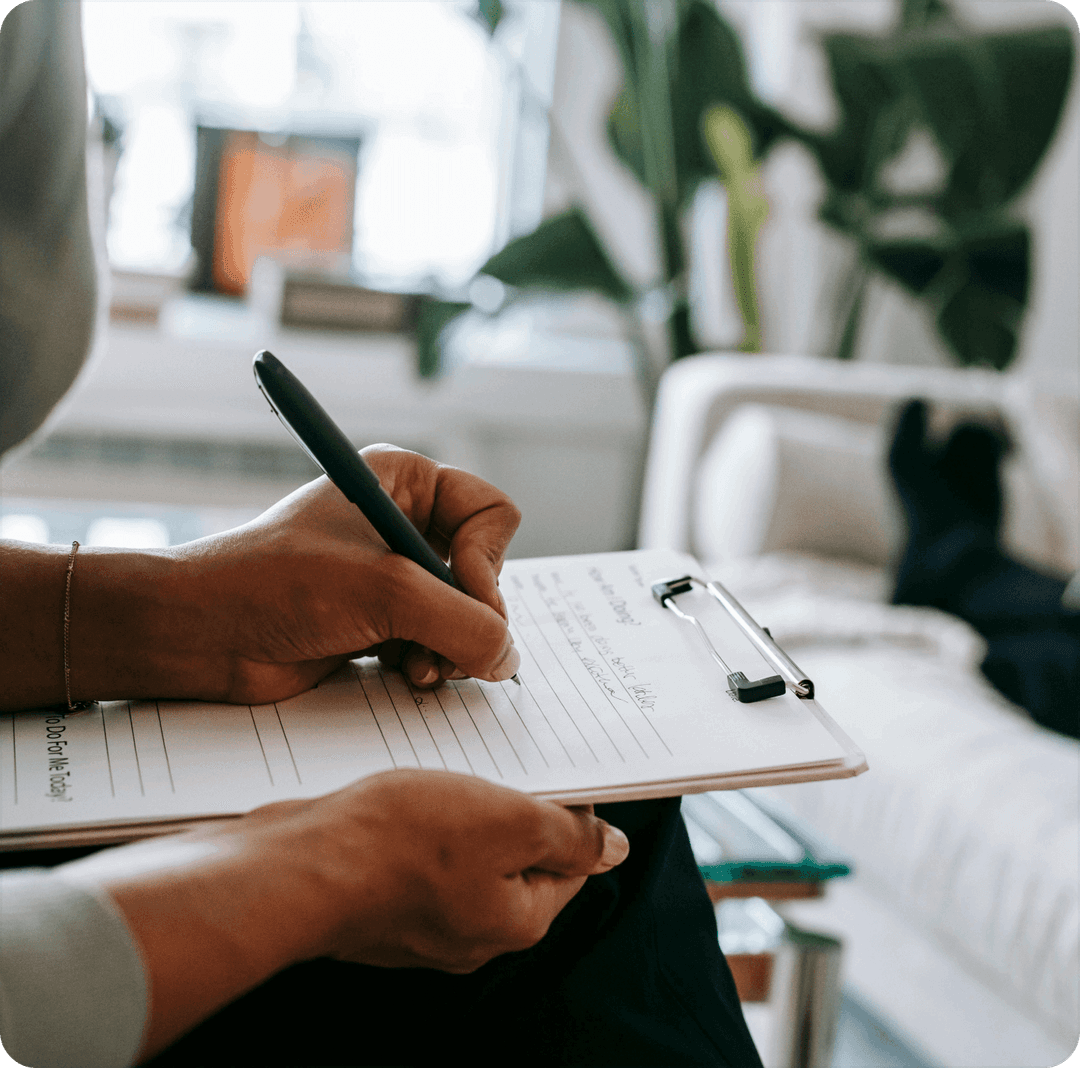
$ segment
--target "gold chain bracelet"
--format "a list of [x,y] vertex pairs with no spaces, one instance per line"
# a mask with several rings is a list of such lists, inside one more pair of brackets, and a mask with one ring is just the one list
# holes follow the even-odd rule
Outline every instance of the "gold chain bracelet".
[[71,586],[76,554],[80,544],[76,539],[72,544],[68,560],[65,583],[65,591],[63,625],[63,659],[65,690],[68,711],[73,712],[88,708],[93,703],[88,701],[72,702],[71,695],[70,672],[70,608]]

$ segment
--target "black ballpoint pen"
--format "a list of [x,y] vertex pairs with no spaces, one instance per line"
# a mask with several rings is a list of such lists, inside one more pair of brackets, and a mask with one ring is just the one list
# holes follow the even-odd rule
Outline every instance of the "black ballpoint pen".
[[[392,551],[408,558],[453,588],[460,590],[449,568],[381,486],[377,477],[363,460],[348,439],[303,384],[270,351],[262,350],[254,356],[253,369],[258,387],[282,423],[303,449],[350,502],[357,506]],[[515,674],[512,680],[521,685]]]

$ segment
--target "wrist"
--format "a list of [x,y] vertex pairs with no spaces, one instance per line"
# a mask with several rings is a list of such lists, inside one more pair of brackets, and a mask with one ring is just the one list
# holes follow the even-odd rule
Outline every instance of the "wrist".
[[122,916],[142,957],[150,996],[150,1014],[141,1057],[153,1055],[207,1017],[283,969],[316,955],[321,932],[311,896],[303,888],[302,866],[270,835],[250,835],[246,820],[239,820],[191,834],[164,837],[102,852],[58,869],[66,881],[107,893]]
[[211,698],[224,691],[228,672],[226,658],[207,638],[205,611],[196,595],[184,561],[170,550],[137,551],[98,547],[81,548],[76,555],[67,605],[70,617],[68,661],[72,701],[172,697]]

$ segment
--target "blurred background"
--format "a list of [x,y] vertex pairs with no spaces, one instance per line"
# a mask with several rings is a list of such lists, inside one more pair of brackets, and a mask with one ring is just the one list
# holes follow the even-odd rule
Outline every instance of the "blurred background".
[[[1080,153],[1075,21],[1064,7],[1042,0],[495,0],[231,3],[90,0],[82,5],[90,109],[88,178],[103,288],[95,350],[78,382],[37,436],[3,460],[0,535],[34,541],[157,547],[206,535],[248,519],[317,473],[260,400],[249,369],[254,352],[268,347],[301,377],[358,446],[385,440],[473,470],[513,495],[525,514],[513,556],[626,549],[642,541],[693,548],[719,565],[780,549],[854,558],[879,600],[900,533],[880,468],[887,403],[919,392],[998,412],[1024,447],[1012,458],[1008,539],[1031,560],[1064,576],[1080,565]],[[1055,904],[1064,979],[1048,1003],[1016,993],[1023,977],[1006,959],[941,949],[950,936],[908,930],[908,905],[871,906],[839,898],[862,930],[831,917],[853,947],[836,1065],[1043,1064],[1075,1038],[1076,886]],[[875,401],[816,405],[866,424],[842,445],[877,481],[838,474],[836,433],[776,416],[777,391],[850,393],[849,380]],[[716,453],[723,416],[695,408],[704,380],[664,393],[663,372],[698,353],[726,353],[723,413],[758,403]],[[655,487],[679,484],[708,500],[739,501],[744,523],[696,518],[696,540],[662,533],[679,509]],[[777,534],[777,500],[798,501],[785,529],[827,531],[813,544]],[[783,449],[799,459],[802,496],[779,491]],[[679,471],[676,438],[698,418],[705,429]],[[812,457],[834,496],[807,489]],[[981,1030],[978,1053],[956,1053],[957,1041]],[[658,392],[667,430],[649,439]],[[893,626],[900,644],[930,640]],[[772,492],[749,507],[748,483]],[[701,465],[732,484],[702,483]]]
[[[515,495],[527,516],[514,550],[520,555],[620,548],[634,543],[646,430],[659,374],[671,359],[710,349],[821,355],[920,365],[1004,364],[1048,394],[1075,399],[1080,389],[1076,300],[1076,93],[1056,41],[1046,54],[1009,51],[999,67],[1013,96],[982,124],[983,143],[1001,141],[1001,130],[1032,129],[1014,143],[1021,160],[971,216],[990,236],[989,260],[1006,265],[995,292],[979,291],[949,332],[926,288],[925,248],[887,262],[883,241],[971,242],[941,233],[966,206],[924,207],[953,186],[955,143],[943,144],[924,123],[894,117],[912,103],[893,92],[852,111],[852,79],[881,77],[842,58],[845,40],[896,49],[902,25],[934,18],[937,3],[884,0],[633,4],[467,1],[459,3],[86,3],[83,22],[91,100],[91,180],[103,271],[111,281],[93,360],[44,435],[4,468],[7,496],[177,498],[177,503],[256,509],[309,472],[258,400],[245,365],[257,348],[271,348],[307,381],[359,444],[384,439],[473,468]],[[1054,3],[955,3],[965,35],[1070,27],[1069,15]],[[1005,339],[966,336],[987,306]]]

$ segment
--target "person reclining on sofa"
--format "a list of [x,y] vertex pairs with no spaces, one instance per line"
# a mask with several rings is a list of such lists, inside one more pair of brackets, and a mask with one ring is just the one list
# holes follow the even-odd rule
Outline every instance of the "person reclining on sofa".
[[1080,737],[1080,606],[1075,584],[1041,572],[1009,556],[1001,546],[1003,500],[999,466],[1010,445],[1003,432],[983,423],[967,422],[957,425],[944,443],[936,444],[927,440],[927,405],[916,399],[902,408],[889,453],[889,469],[907,520],[907,542],[897,573],[892,603],[935,607],[965,620],[987,640],[988,650],[980,668],[1001,694],[1026,710],[1037,723],[1074,738]]

